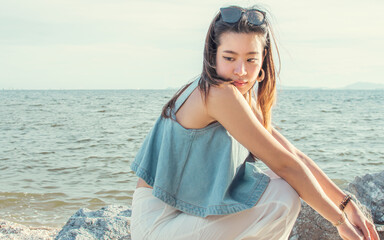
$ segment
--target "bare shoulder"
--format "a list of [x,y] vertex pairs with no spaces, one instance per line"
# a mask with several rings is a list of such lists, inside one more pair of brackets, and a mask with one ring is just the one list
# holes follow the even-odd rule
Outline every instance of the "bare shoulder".
[[248,103],[244,97],[236,87],[230,84],[225,83],[218,86],[211,87],[208,95],[206,101],[206,108],[207,114],[213,118],[218,121],[228,130],[233,127],[237,127],[239,121],[247,121],[246,119],[252,121],[255,119],[255,115],[252,110]]
[[211,86],[209,92],[208,97],[212,99],[212,98],[219,97],[224,97],[230,95],[234,95],[240,92],[236,89],[236,87],[231,84],[227,83],[223,83],[217,86]]
[[211,86],[207,97],[206,102],[207,111],[210,112],[210,110],[214,110],[214,109],[226,107],[227,108],[232,106],[234,102],[238,102],[244,99],[244,98],[240,92],[238,91],[236,87],[230,84],[224,83],[218,86]]

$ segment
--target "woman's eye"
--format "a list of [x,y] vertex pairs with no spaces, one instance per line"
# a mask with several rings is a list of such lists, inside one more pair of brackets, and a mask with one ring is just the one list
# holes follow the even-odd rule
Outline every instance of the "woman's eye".
[[235,60],[231,57],[222,57],[226,60],[228,61],[232,61]]
[[252,59],[248,59],[248,62],[256,62],[258,60],[255,58],[250,58]]

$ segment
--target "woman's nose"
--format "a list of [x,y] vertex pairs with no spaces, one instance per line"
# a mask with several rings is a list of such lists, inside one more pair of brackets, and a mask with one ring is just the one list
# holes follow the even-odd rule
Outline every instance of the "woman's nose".
[[242,62],[237,63],[237,64],[234,70],[234,74],[239,76],[243,76],[246,75],[247,72],[246,71],[244,62],[240,61]]

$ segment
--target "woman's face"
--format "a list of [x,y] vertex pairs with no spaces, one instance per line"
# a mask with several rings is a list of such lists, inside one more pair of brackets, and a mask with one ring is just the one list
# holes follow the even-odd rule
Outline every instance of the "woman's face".
[[218,75],[226,79],[231,79],[234,86],[244,95],[252,88],[257,78],[263,62],[263,51],[264,47],[258,35],[254,33],[240,33],[228,32],[222,34],[220,37],[220,44],[217,50],[216,61],[216,71]]

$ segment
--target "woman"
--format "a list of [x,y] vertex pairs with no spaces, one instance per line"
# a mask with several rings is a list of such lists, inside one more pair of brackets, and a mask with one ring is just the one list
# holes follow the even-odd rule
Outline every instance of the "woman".
[[[232,6],[227,8],[221,8],[211,24],[205,41],[203,72],[196,80],[181,89],[164,107],[163,112],[145,139],[131,167],[136,173],[139,179],[133,198],[131,227],[132,239],[287,239],[292,229],[300,210],[300,197],[325,218],[334,224],[343,239],[379,239],[373,224],[367,220],[356,206],[320,169],[312,160],[294,147],[271,126],[271,108],[275,99],[275,69],[272,53],[272,45],[273,33],[265,12],[255,8],[248,9]],[[263,173],[255,164],[256,158],[262,160],[271,170]],[[258,83],[257,100],[252,98],[252,88]]]

